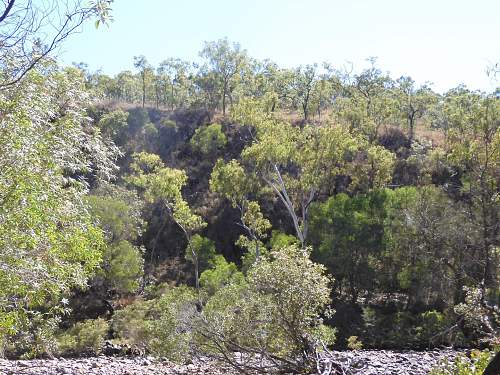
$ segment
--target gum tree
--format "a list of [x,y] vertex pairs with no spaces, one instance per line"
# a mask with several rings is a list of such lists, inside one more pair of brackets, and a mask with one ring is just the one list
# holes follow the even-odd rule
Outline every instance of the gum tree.
[[201,217],[193,213],[187,202],[183,199],[181,190],[185,185],[187,181],[187,176],[184,171],[167,167],[163,163],[158,155],[142,152],[133,154],[133,161],[131,165],[132,174],[127,177],[127,181],[139,188],[142,192],[146,201],[151,202],[159,201],[184,234],[187,242],[187,249],[190,253],[190,257],[194,265],[196,289],[199,289],[199,255],[197,249],[193,244],[193,236],[207,225]]

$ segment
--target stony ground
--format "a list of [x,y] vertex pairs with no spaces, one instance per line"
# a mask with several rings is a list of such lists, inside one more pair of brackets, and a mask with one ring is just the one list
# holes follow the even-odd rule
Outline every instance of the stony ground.
[[[100,356],[90,358],[68,359],[61,358],[48,360],[28,360],[12,361],[0,359],[0,375],[156,375],[225,374],[237,374],[233,369],[225,365],[214,362],[208,359],[199,359],[191,363],[183,365],[177,365],[165,360],[159,360],[148,357],[139,357],[133,358]],[[427,373],[442,360],[453,361],[458,352],[445,350],[439,351],[417,352],[409,351],[405,352],[360,350],[355,352],[332,352],[332,359],[325,359],[323,366],[328,367],[330,363],[342,368],[345,374],[374,375],[384,374],[389,375],[422,375]],[[335,374],[333,369],[333,365],[331,374]]]
[[379,350],[361,350],[356,352],[351,351],[335,352],[331,352],[332,362],[347,375],[355,374],[364,375],[377,375],[381,374],[388,375],[421,375],[428,374],[431,369],[444,362],[452,363],[456,357],[460,353],[452,350],[428,351],[424,352],[410,351],[399,352]]

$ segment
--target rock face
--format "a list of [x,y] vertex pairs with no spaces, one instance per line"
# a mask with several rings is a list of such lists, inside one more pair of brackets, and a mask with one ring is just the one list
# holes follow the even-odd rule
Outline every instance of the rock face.
[[[217,363],[207,358],[198,359],[189,364],[177,365],[164,359],[157,359],[150,357],[115,357],[100,356],[96,357],[73,359],[29,360],[10,361],[0,359],[0,375],[159,375],[232,374],[238,373],[228,365]],[[422,375],[427,374],[435,366],[444,360],[452,362],[459,352],[449,350],[441,351],[416,352],[412,351],[401,352],[377,350],[361,350],[352,352],[331,352],[330,356],[324,358],[322,362],[323,370],[330,368],[333,375],[336,368],[345,374],[374,375]]]

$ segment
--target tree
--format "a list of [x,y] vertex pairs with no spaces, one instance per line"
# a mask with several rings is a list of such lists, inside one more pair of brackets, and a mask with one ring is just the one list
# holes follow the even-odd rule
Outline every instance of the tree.
[[247,177],[243,168],[235,159],[225,164],[220,158],[214,166],[210,179],[210,189],[218,193],[230,201],[232,206],[238,209],[240,214],[240,220],[239,225],[246,231],[246,236],[240,236],[237,244],[253,253],[256,260],[260,258],[260,249],[262,246],[262,241],[266,236],[266,232],[270,229],[271,224],[262,214],[258,203],[249,199],[253,189],[258,187]]
[[379,258],[381,253],[384,249],[384,222],[386,215],[386,203],[390,196],[389,191],[380,190],[364,195],[357,195],[351,198],[347,194],[342,193],[330,198],[325,202],[316,204],[311,209],[311,236],[314,247],[312,255],[315,260],[327,266],[335,281],[336,291],[341,295],[348,295],[355,304],[359,294],[366,291],[373,292],[377,284],[376,277],[375,259]]
[[140,74],[142,86],[142,106],[144,109],[146,100],[147,92],[147,86],[149,82],[151,73],[152,73],[152,69],[145,56],[141,55],[142,56],[134,56],[134,67],[138,69]]
[[107,22],[111,19],[110,10],[111,0],[95,0],[87,4],[80,0],[74,0],[62,2],[49,0],[34,2],[30,0],[8,0],[3,2],[3,9],[0,9],[0,44],[2,48],[0,55],[0,64],[2,71],[0,82],[0,90],[12,86],[19,82],[27,73],[44,60],[63,43],[65,39],[77,31],[82,24],[90,19],[96,19],[96,26]]
[[224,116],[226,113],[226,99],[229,98],[231,102],[233,101],[232,94],[235,88],[239,76],[247,61],[247,55],[245,50],[241,50],[240,44],[234,43],[231,45],[227,39],[222,39],[212,42],[205,42],[204,48],[200,53],[200,57],[207,59],[210,69],[215,75],[220,84],[222,103],[222,111]]
[[189,94],[191,82],[190,75],[190,64],[184,60],[170,58],[160,63],[160,64],[157,70],[157,76],[160,93],[159,94],[161,100],[165,105],[169,105],[171,110],[172,110],[180,106],[186,105]]
[[204,228],[206,224],[201,217],[193,213],[187,202],[183,199],[181,190],[187,181],[187,176],[184,171],[165,167],[163,163],[158,155],[142,152],[133,154],[133,161],[130,167],[133,174],[127,177],[127,181],[141,189],[146,200],[150,202],[159,201],[167,211],[176,224],[180,227],[186,238],[188,250],[195,269],[195,281],[196,289],[199,290],[199,264],[200,254],[198,254],[198,250],[193,243],[193,236],[199,231]]
[[414,81],[409,77],[402,77],[397,80],[396,92],[397,90],[397,99],[399,104],[399,108],[404,117],[407,121],[410,142],[413,140],[416,121],[423,116],[431,105],[435,100],[435,96],[430,88],[424,85],[424,86],[417,88]]
[[99,179],[111,178],[115,170],[114,160],[119,152],[115,147],[104,142],[84,111],[89,100],[80,73],[72,67],[61,72],[53,67],[45,75],[34,69],[30,70],[18,85],[8,87],[0,92],[1,127],[0,138],[0,336],[25,330],[30,319],[36,315],[37,309],[44,307],[46,320],[57,315],[65,307],[61,300],[72,288],[85,287],[86,281],[99,265],[105,244],[102,231],[94,224],[82,199],[87,192],[88,178]]
[[[261,373],[277,371],[285,373],[302,373],[311,371],[315,363],[315,354],[325,345],[332,344],[334,339],[334,331],[323,325],[321,315],[328,315],[329,295],[329,279],[325,274],[324,266],[311,262],[308,249],[300,249],[294,245],[270,252],[270,257],[263,257],[251,267],[246,280],[237,279],[231,284],[219,290],[207,303],[202,313],[202,319],[195,331],[198,344],[203,350],[216,355],[242,372],[255,371]],[[236,351],[241,354],[237,361],[233,355]]]
[[103,254],[102,270],[94,280],[94,284],[104,284],[104,291],[107,295],[102,298],[108,298],[111,291],[121,294],[131,293],[137,290],[144,272],[143,267],[143,259],[141,250],[135,245],[145,225],[141,217],[142,204],[136,194],[114,185],[106,184],[94,190],[91,195],[86,197],[93,218],[98,221],[99,226],[104,230],[107,247]]
[[313,95],[313,91],[316,87],[315,84],[317,77],[316,68],[317,70],[317,65],[316,64],[312,65],[308,65],[304,67],[300,67],[295,70],[294,75],[293,87],[297,98],[302,108],[304,119],[306,121],[308,120],[310,108],[310,103]]
[[112,139],[116,144],[121,145],[125,144],[124,133],[128,126],[127,120],[128,120],[129,113],[121,110],[117,110],[108,113],[102,116],[99,121],[98,125],[104,135],[105,135]]
[[221,149],[226,145],[227,141],[227,137],[222,130],[222,126],[219,124],[210,124],[210,125],[197,128],[195,132],[190,141],[191,147],[205,156],[213,156]]
[[447,155],[447,163],[460,173],[461,191],[469,205],[467,213],[477,229],[480,240],[478,244],[478,249],[481,254],[481,271],[478,278],[484,295],[486,295],[485,290],[488,286],[494,290],[498,289],[498,260],[499,216],[498,191],[500,152],[500,133],[499,129],[500,107],[500,101],[493,95],[481,95],[477,106],[472,107],[472,112],[468,123],[462,123],[463,127],[449,134],[446,145]]
[[317,126],[307,125],[302,128],[295,127],[288,123],[277,120],[256,108],[250,108],[243,102],[239,109],[235,110],[235,116],[242,120],[244,124],[253,124],[255,131],[254,142],[243,150],[242,156],[253,168],[254,172],[276,195],[284,205],[293,223],[297,237],[303,246],[305,246],[308,233],[308,215],[310,206],[320,192],[328,194],[335,184],[335,179],[343,175],[349,175],[354,186],[363,180],[367,170],[370,170],[368,188],[386,184],[391,178],[393,159],[392,153],[378,146],[372,146],[367,149],[365,140],[345,127],[328,124]]

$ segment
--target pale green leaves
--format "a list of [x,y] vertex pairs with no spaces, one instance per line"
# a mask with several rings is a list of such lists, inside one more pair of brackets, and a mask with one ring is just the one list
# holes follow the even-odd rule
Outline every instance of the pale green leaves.
[[246,174],[244,169],[239,162],[233,159],[227,163],[220,159],[218,159],[214,167],[210,179],[210,189],[222,195],[232,203],[233,207],[238,207],[250,192],[252,187],[249,179]]
[[217,151],[223,148],[227,144],[227,139],[225,135],[222,131],[222,128],[220,124],[212,124],[207,126],[203,126],[199,128],[197,128],[193,136],[190,141],[191,147],[195,150],[206,156],[214,155]]

